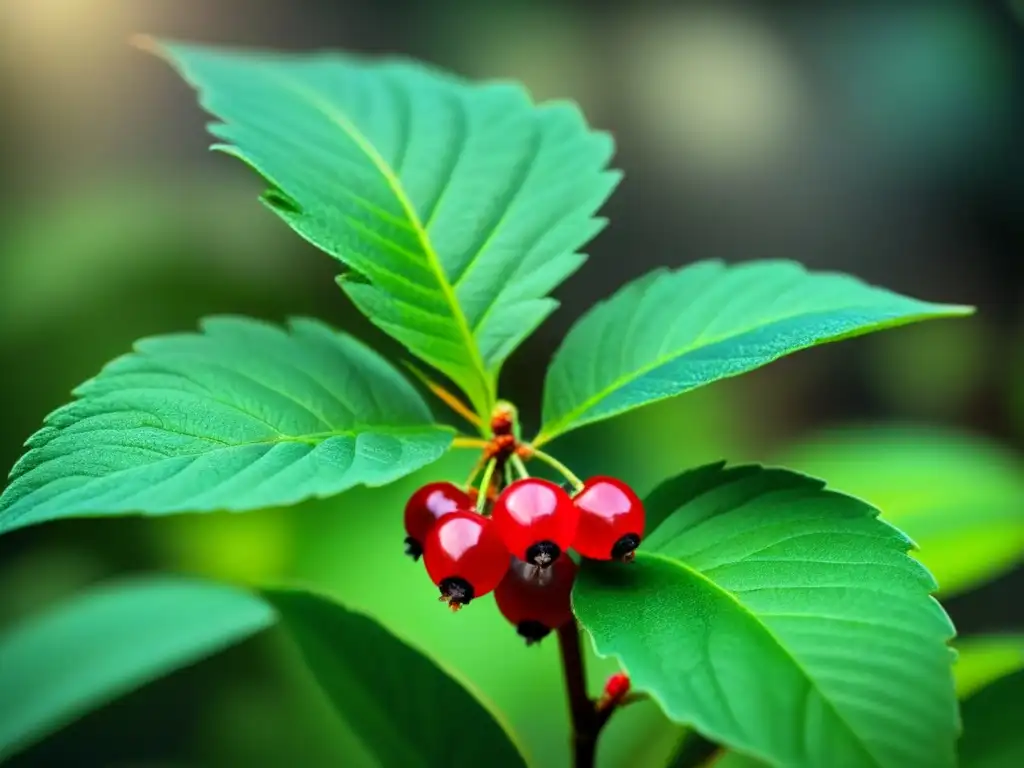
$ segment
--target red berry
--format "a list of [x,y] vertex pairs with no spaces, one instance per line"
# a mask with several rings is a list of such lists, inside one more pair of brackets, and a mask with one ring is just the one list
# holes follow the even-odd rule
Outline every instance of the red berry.
[[572,545],[582,556],[600,560],[631,560],[644,533],[645,513],[642,502],[629,486],[615,478],[599,476],[588,479],[573,500],[580,513],[577,533]]
[[423,552],[423,543],[428,533],[438,519],[457,510],[473,509],[474,503],[469,494],[449,482],[433,482],[425,485],[414,492],[406,504],[404,516],[405,529],[407,534],[405,552],[417,560]]
[[431,528],[424,541],[424,561],[429,577],[440,588],[442,598],[455,609],[495,589],[509,568],[509,554],[490,519],[469,511],[457,511],[444,516]]
[[562,554],[549,568],[541,569],[516,559],[495,591],[495,598],[499,609],[508,621],[517,627],[517,631],[529,645],[539,641],[553,630],[572,620],[571,592],[577,569],[576,565],[567,554]]
[[512,555],[533,565],[547,567],[569,548],[576,534],[579,513],[568,494],[559,486],[541,478],[525,478],[514,482],[505,489],[495,503],[491,517]]

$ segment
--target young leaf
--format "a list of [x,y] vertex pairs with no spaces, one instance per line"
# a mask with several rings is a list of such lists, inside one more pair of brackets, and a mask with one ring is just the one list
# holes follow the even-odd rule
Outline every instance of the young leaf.
[[764,261],[728,266],[718,261],[703,261],[675,271],[660,269],[626,285],[610,298],[594,307],[569,331],[546,376],[543,406],[543,427],[534,444],[542,444],[567,431],[756,368],[785,355],[809,347],[930,318],[964,315],[974,311],[968,307],[927,303],[871,286],[845,274],[808,272],[796,262]]
[[884,518],[907,533],[919,548],[915,554],[938,580],[940,596],[946,597],[969,590],[1005,572],[1024,559],[1024,459],[1007,448],[979,436],[934,428],[903,426],[871,428],[845,428],[822,433],[786,450],[778,462],[815,477],[827,477],[831,486],[864,499],[882,510]]
[[1024,669],[997,680],[973,694],[965,700],[962,708],[964,731],[959,747],[960,755],[960,765],[964,768],[1006,768],[1024,765],[1024,693]]
[[0,762],[90,711],[146,683],[202,659],[273,624],[273,610],[257,596],[223,585],[177,577],[147,577],[99,585],[5,631],[0,637]]
[[963,699],[998,678],[1016,671],[1024,669],[1024,633],[994,633],[961,638],[955,644],[957,655],[954,671],[958,695]]
[[332,495],[358,484],[373,486],[391,482],[441,457],[453,439],[450,430],[432,424],[431,412],[413,387],[385,360],[357,340],[310,319],[293,319],[287,330],[245,318],[221,317],[204,320],[201,333],[160,336],[136,342],[135,351],[112,362],[74,392],[78,399],[49,415],[43,428],[28,440],[28,451],[11,471],[11,482],[0,498],[0,532],[58,518],[138,513],[155,514],[191,511],[244,510],[293,503],[307,497]]
[[210,129],[224,143],[216,147],[245,161],[272,185],[264,200],[299,234],[354,270],[340,285],[354,302],[373,322],[463,388],[482,417],[490,415],[498,369],[507,357],[558,305],[547,294],[577,269],[585,258],[575,251],[599,232],[605,222],[592,216],[616,185],[619,175],[605,170],[614,149],[609,135],[590,131],[578,109],[569,103],[535,106],[522,88],[509,84],[477,84],[401,59],[368,60],[338,53],[295,55],[232,51],[167,43],[157,48],[200,93],[202,106],[222,121]]
[[727,468],[717,463],[669,481],[676,494],[676,509],[645,539],[632,565],[585,563],[573,592],[574,612],[592,636],[598,653],[617,656],[638,690],[649,692],[673,720],[691,725],[712,740],[776,764],[794,768],[826,766],[953,766],[958,720],[951,670],[953,626],[930,592],[936,585],[926,570],[906,553],[911,544],[901,533],[877,519],[877,511],[859,500],[826,490],[821,482],[789,471],[750,466]]
[[340,719],[352,730],[375,759],[373,765],[390,766],[525,766],[523,755],[497,714],[467,689],[467,684],[363,615],[351,612],[331,600],[306,592],[290,590],[265,590],[264,595],[278,611],[285,626],[297,644],[313,675],[334,705]]

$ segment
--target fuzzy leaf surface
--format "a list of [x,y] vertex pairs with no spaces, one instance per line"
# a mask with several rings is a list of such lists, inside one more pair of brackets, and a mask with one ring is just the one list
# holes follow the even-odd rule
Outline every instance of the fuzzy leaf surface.
[[692,726],[710,739],[773,764],[790,768],[823,766],[940,767],[954,765],[958,719],[951,667],[953,626],[931,594],[936,584],[922,565],[907,555],[910,544],[903,534],[878,519],[876,510],[859,500],[826,490],[821,482],[787,470],[713,464],[682,474],[655,491],[650,506],[657,509],[671,495],[676,506],[644,540],[632,565],[585,563],[573,593],[574,609],[600,654],[618,657],[638,690],[648,691],[672,720]]
[[581,265],[585,257],[576,252],[605,225],[593,215],[617,184],[619,174],[605,170],[614,150],[609,135],[591,131],[577,107],[567,103],[534,104],[522,87],[507,83],[475,83],[402,58],[368,59],[341,53],[291,54],[227,50],[167,42],[158,49],[199,92],[201,105],[220,120],[210,129],[223,143],[216,147],[238,157],[264,177],[272,187],[263,200],[300,235],[352,269],[340,286],[369,319],[460,386],[484,417],[494,401],[496,376],[504,360],[558,305],[547,295]]
[[0,498],[0,532],[58,518],[226,510],[243,511],[336,494],[357,484],[373,486],[389,483],[439,458],[450,446],[452,431],[433,424],[431,413],[419,394],[391,364],[357,340],[310,319],[293,319],[286,328],[244,318],[223,316],[205,319],[199,333],[164,335],[138,341],[133,352],[112,361],[97,376],[75,389],[76,400],[48,415],[44,427],[28,440],[28,451],[11,471],[10,483]]
[[844,274],[809,272],[793,261],[767,260],[729,266],[719,261],[702,261],[677,270],[659,269],[630,283],[586,313],[569,332],[548,371],[544,388],[542,429],[535,442],[540,444],[568,431],[695,388],[758,368],[783,356],[813,346],[923,320],[969,314],[970,307],[928,303],[872,286]]

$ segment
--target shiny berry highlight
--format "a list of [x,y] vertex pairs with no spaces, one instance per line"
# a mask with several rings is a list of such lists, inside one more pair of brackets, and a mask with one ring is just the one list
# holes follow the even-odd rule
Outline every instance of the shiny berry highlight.
[[512,555],[532,565],[548,568],[571,545],[576,535],[580,512],[564,489],[554,483],[538,478],[525,478],[514,482],[505,489],[494,504],[492,518],[507,548]]
[[584,557],[601,560],[632,560],[644,533],[645,512],[642,502],[630,487],[618,479],[598,475],[584,482],[582,490],[574,497],[573,502],[580,514],[576,535],[571,546]]
[[429,576],[440,589],[442,599],[455,610],[473,600],[494,590],[504,577],[509,567],[510,557],[492,520],[472,512],[459,510],[446,515],[437,521],[426,536],[423,549],[424,562]]
[[435,482],[425,485],[412,494],[405,507],[404,522],[407,537],[405,541],[407,554],[416,560],[423,554],[423,545],[428,533],[438,519],[457,510],[468,510],[473,508],[475,502],[468,493],[449,482]]

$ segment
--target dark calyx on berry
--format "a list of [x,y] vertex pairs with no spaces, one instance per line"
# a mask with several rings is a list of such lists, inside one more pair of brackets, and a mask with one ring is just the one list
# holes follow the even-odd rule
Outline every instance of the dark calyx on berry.
[[405,537],[405,554],[411,557],[414,561],[418,561],[423,552],[421,544],[417,540],[410,536]]
[[491,520],[468,510],[460,510],[442,517],[431,529],[424,542],[424,564],[433,583],[439,587],[442,599],[455,609],[494,590],[506,575],[510,560],[509,554]]
[[634,533],[629,533],[618,539],[612,548],[611,553],[611,559],[629,562],[635,558],[635,552],[640,543],[640,536]]
[[532,645],[537,643],[550,633],[551,629],[538,621],[529,620],[518,623],[517,630],[518,634],[525,639],[527,646]]
[[526,562],[541,568],[546,568],[552,564],[561,554],[561,549],[553,542],[546,540],[532,545],[526,550]]
[[441,593],[441,599],[452,605],[466,605],[470,603],[474,596],[474,591],[472,586],[465,580],[459,577],[449,577],[442,580],[438,585]]
[[572,546],[581,556],[601,560],[630,560],[644,534],[645,514],[643,503],[629,486],[620,480],[604,476],[597,476],[585,481],[581,490],[572,499],[580,514],[577,531]]
[[540,478],[524,478],[511,483],[499,496],[493,508],[492,518],[511,554],[520,559],[536,565],[548,565],[571,546],[576,533],[580,512],[568,494],[556,484]]
[[495,591],[495,598],[498,609],[505,618],[529,644],[538,642],[553,630],[572,621],[571,594],[577,570],[575,562],[564,553],[548,567],[543,569],[514,558],[504,578]]

